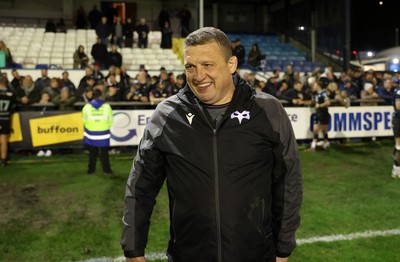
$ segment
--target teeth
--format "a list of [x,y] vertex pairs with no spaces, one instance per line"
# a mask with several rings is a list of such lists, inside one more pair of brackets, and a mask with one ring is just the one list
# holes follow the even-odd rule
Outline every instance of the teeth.
[[204,83],[202,84],[198,84],[197,86],[202,88],[207,87],[212,83]]

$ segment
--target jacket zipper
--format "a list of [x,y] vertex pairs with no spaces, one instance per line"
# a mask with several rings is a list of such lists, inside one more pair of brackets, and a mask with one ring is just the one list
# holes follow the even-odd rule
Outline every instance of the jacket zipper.
[[[196,103],[198,107],[199,111],[200,111],[204,118],[209,124],[213,132],[213,150],[214,172],[214,182],[215,186],[214,190],[215,196],[216,220],[217,234],[217,252],[218,262],[222,262],[222,244],[221,227],[220,210],[219,187],[219,173],[218,169],[217,140],[217,133],[218,127],[216,121],[214,121],[214,125],[208,120],[206,119],[209,119],[204,112],[197,99],[196,98]],[[220,120],[220,124],[222,123],[224,119]]]
[[213,154],[214,164],[215,182],[214,180],[215,186],[215,194],[216,216],[217,237],[217,241],[218,261],[222,262],[222,241],[221,230],[220,209],[219,188],[219,180],[218,161],[218,157],[217,152],[218,154],[217,145],[217,130],[215,126],[213,129]]

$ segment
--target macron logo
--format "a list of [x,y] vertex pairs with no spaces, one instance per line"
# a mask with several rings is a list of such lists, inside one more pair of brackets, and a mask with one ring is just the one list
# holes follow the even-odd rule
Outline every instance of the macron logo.
[[242,121],[244,119],[250,120],[250,112],[248,111],[238,112],[240,111],[236,111],[231,114],[231,119],[237,118],[239,122],[240,125]]
[[192,121],[195,115],[191,113],[187,113],[189,114],[186,114],[186,117],[190,125],[192,124]]

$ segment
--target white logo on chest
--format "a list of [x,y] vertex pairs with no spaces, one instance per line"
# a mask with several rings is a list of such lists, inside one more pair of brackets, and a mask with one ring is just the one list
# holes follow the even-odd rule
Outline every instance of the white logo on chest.
[[239,122],[240,125],[242,121],[244,119],[250,120],[250,112],[248,111],[238,112],[240,111],[236,111],[231,114],[231,119],[237,118]]
[[195,115],[191,113],[188,113],[187,115],[186,113],[186,117],[190,125],[192,124],[193,119]]

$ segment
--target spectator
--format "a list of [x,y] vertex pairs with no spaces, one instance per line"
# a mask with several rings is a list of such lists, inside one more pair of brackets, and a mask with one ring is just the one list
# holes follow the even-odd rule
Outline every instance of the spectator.
[[96,30],[97,37],[100,38],[102,43],[107,47],[109,43],[109,37],[111,36],[112,32],[112,30],[107,22],[107,17],[105,16],[104,15],[101,19],[100,23],[97,25]]
[[243,74],[243,78],[248,84],[249,80],[249,72],[244,72]]
[[347,107],[346,108],[350,106],[350,99],[346,98],[343,98],[340,91],[339,92],[338,84],[335,82],[330,82],[327,87],[326,91],[329,99],[333,102],[339,103],[339,105],[343,106]]
[[4,41],[0,40],[0,52],[4,52],[5,56],[5,67],[8,68],[12,67],[14,63],[13,60],[13,58],[11,54],[10,50],[6,45]]
[[303,89],[303,84],[299,81],[295,81],[293,84],[293,88],[290,89],[283,94],[282,99],[286,100],[287,101],[292,105],[301,105],[302,101],[304,100]]
[[170,19],[170,15],[168,11],[163,7],[159,14],[158,21],[158,25],[160,30],[162,31],[165,27],[165,23],[168,23],[169,26],[171,22]]
[[158,80],[162,81],[165,86],[165,91],[169,90],[172,85],[169,75],[168,75],[167,71],[161,71],[160,74],[160,79]]
[[180,20],[181,30],[181,37],[184,38],[190,33],[190,21],[192,17],[192,15],[189,9],[188,8],[187,4],[184,4],[183,8],[178,12],[177,16]]
[[92,76],[94,79],[96,83],[101,80],[105,80],[104,74],[101,71],[100,64],[98,63],[93,63],[92,72]]
[[74,52],[73,57],[74,62],[73,67],[75,69],[81,69],[85,68],[88,64],[89,59],[87,55],[85,54],[83,45],[79,45],[78,49]]
[[100,80],[100,82],[99,80],[95,86],[94,86],[93,90],[95,90],[96,89],[101,91],[103,95],[104,96],[105,96],[108,90],[107,89],[107,84],[104,80]]
[[121,17],[117,15],[115,23],[113,24],[112,31],[112,43],[117,45],[120,49],[122,47],[123,41],[123,37],[124,31],[123,26],[121,22]]
[[[372,83],[367,82],[367,83],[364,84],[364,88],[361,92],[361,99],[375,99],[379,98],[379,96],[375,91],[375,89]],[[376,102],[362,102],[361,101],[360,106],[376,106],[379,104]]]
[[155,89],[151,91],[150,92],[149,98],[150,102],[155,102],[157,103],[162,101],[169,97],[170,95],[167,91],[166,86],[167,88],[166,82],[162,80],[161,79],[157,85],[156,89]]
[[259,84],[259,80],[255,78],[257,77],[256,76],[254,72],[250,72],[252,73],[249,73],[248,81],[247,81],[250,85],[250,86],[254,87]]
[[127,101],[144,102],[148,102],[149,100],[147,91],[142,87],[144,86],[137,81],[139,80],[134,80],[132,86],[131,86],[126,94],[125,98]]
[[56,24],[56,32],[65,33],[67,32],[67,28],[63,18],[60,18]]
[[293,67],[291,65],[287,65],[286,68],[285,72],[283,76],[283,81],[287,81],[285,82],[287,83],[289,88],[291,88],[293,87],[294,77]]
[[94,78],[92,77],[94,76],[90,76],[88,77],[84,77],[85,82],[78,88],[77,92],[77,96],[80,97],[84,91],[88,87],[94,88],[96,84],[96,82]]
[[46,91],[43,91],[40,97],[40,99],[38,103],[41,104],[45,105],[51,103],[51,98],[50,94]]
[[50,78],[48,76],[48,69],[46,68],[42,68],[41,71],[41,77],[38,78],[35,82],[35,87],[37,87],[40,93],[43,92],[44,88],[48,87],[50,84]]
[[61,90],[61,88],[60,84],[59,79],[58,79],[54,77],[50,79],[50,85],[44,89],[44,92],[46,92],[50,94],[51,100],[53,99],[60,94]]
[[[36,107],[35,109],[39,111],[44,112],[47,110],[54,110],[55,108],[54,104],[52,103],[50,94],[47,92],[45,91],[40,95],[40,99],[37,103],[43,107]],[[44,156],[44,151],[42,156]]]
[[111,74],[112,75],[117,75],[117,68],[115,66],[111,66],[107,69],[109,69],[108,72],[107,76],[104,77],[105,81],[109,81],[108,80]]
[[288,91],[289,87],[289,86],[286,81],[285,82],[284,80],[279,83],[278,82],[276,96],[279,99],[284,99],[285,93]]
[[248,64],[249,64],[254,67],[258,67],[259,65],[259,63],[262,57],[262,55],[257,44],[253,44],[251,49],[248,55]]
[[88,18],[91,28],[92,29],[96,29],[97,26],[101,19],[101,14],[96,5],[94,5],[92,10],[89,13]]
[[16,99],[19,104],[24,108],[28,105],[38,102],[40,98],[41,90],[39,90],[39,87],[35,86],[31,76],[27,75],[23,78],[21,87],[15,90]]
[[138,84],[140,84],[146,94],[146,96],[149,96],[150,89],[151,90],[156,88],[156,83],[157,83],[159,79],[156,76],[157,80],[154,84],[154,88],[152,88],[152,84],[150,79],[148,76],[147,71],[143,70],[140,70],[136,77],[137,81],[138,79]]
[[169,81],[171,85],[175,85],[176,81],[175,82],[175,77],[174,72],[170,71],[172,72],[170,72],[166,75],[168,75],[168,81]]
[[350,99],[354,99],[358,98],[358,88],[353,82],[349,80],[345,80],[344,83],[344,87],[340,90],[343,97],[347,97]]
[[53,99],[52,101],[56,107],[57,105],[59,110],[74,110],[74,104],[76,101],[76,97],[71,94],[69,88],[67,87],[63,87],[61,90],[60,94]]
[[13,91],[17,89],[21,86],[23,77],[22,78],[19,74],[19,72],[15,69],[12,70],[13,80],[11,81],[11,85],[12,91]]
[[115,101],[120,101],[122,100],[122,96],[125,94],[125,90],[122,90],[120,85],[116,78],[116,75],[114,74],[110,74],[108,78],[108,82],[105,84],[109,87],[112,86],[116,88],[116,92]]
[[102,69],[106,68],[107,61],[107,57],[108,53],[107,46],[102,42],[101,38],[98,38],[96,43],[92,46],[91,54],[96,63],[98,63]]
[[[365,83],[369,83],[374,84],[374,82],[377,80],[374,78],[374,74],[372,70],[368,70],[367,72],[366,70],[364,77],[364,82],[363,80],[364,85],[363,85],[364,87]],[[361,91],[364,90],[363,88]]]
[[62,73],[61,86],[67,87],[70,90],[70,94],[74,96],[76,95],[76,88],[74,84],[69,78],[69,73],[66,71],[65,71]]
[[360,97],[360,93],[363,88],[364,82],[363,76],[363,72],[362,69],[356,69],[355,71],[354,69],[353,75],[351,79],[352,82],[355,87],[356,87],[357,93],[356,97],[358,98]]
[[175,84],[172,86],[171,86],[169,90],[166,91],[171,95],[174,95],[178,93],[186,84],[186,78],[185,74],[181,74],[177,75]]
[[112,45],[111,51],[108,54],[108,67],[110,66],[114,66],[118,68],[120,68],[122,65],[122,56],[118,51],[118,46],[116,45]]
[[45,26],[45,32],[51,32],[55,33],[57,32],[57,28],[53,20],[54,19],[48,19]]
[[232,55],[236,56],[238,60],[238,64],[239,68],[244,62],[245,58],[245,50],[243,46],[244,45],[241,45],[240,39],[237,39],[233,41],[233,46],[232,44],[233,49],[232,51]]
[[150,91],[158,89],[157,88],[157,86],[160,80],[159,77],[155,76],[151,76],[149,84],[149,87],[147,91],[147,94],[150,95]]
[[162,35],[161,42],[161,48],[167,49],[171,49],[172,47],[172,35],[173,33],[170,27],[170,26],[169,22],[165,22],[165,24],[161,31]]
[[90,66],[86,66],[88,67],[85,67],[85,76],[80,79],[82,80],[80,80],[76,94],[77,98],[78,97],[84,92],[86,86],[86,82],[87,78],[92,77],[93,77],[93,70]]
[[259,81],[260,88],[261,90],[259,91],[263,92],[263,91],[266,87],[266,82],[261,80],[262,81]]
[[93,100],[86,104],[82,110],[84,126],[84,137],[83,141],[89,151],[89,162],[87,174],[90,175],[94,174],[96,167],[96,161],[100,150],[100,158],[102,165],[104,175],[112,175],[113,173],[110,166],[108,153],[110,137],[110,129],[112,125],[113,117],[112,109],[110,105],[104,102],[102,94],[99,90],[94,90]]
[[74,18],[76,29],[86,29],[87,27],[87,19],[86,12],[83,7],[84,6],[80,6],[77,10],[75,14]]
[[78,97],[78,101],[83,101],[81,102],[89,103],[93,98],[93,87],[87,86],[82,94]]
[[105,97],[105,101],[112,102],[122,101],[121,100],[120,95],[118,91],[118,87],[114,85],[109,85],[107,89],[107,91]]
[[120,87],[124,89],[124,90],[128,90],[130,86],[130,82],[131,78],[129,74],[127,73],[127,69],[125,65],[122,65],[120,69],[120,79],[119,84],[120,82]]
[[139,24],[136,28],[136,31],[138,35],[138,47],[141,48],[147,48],[148,42],[148,37],[149,31],[150,31],[145,19],[143,18],[141,18]]
[[123,29],[124,30],[125,42],[125,47],[133,48],[134,35],[135,27],[134,23],[133,23],[131,18],[127,18],[126,22]]
[[279,82],[283,80],[280,78],[280,74],[281,74],[280,70],[276,69],[275,69],[271,72],[273,73],[273,77],[277,78],[276,79],[276,82]]
[[379,97],[385,100],[382,104],[381,102],[380,104],[385,105],[392,105],[393,95],[394,92],[391,79],[387,79],[383,82],[383,86],[379,86],[377,89],[377,94],[378,92]]

